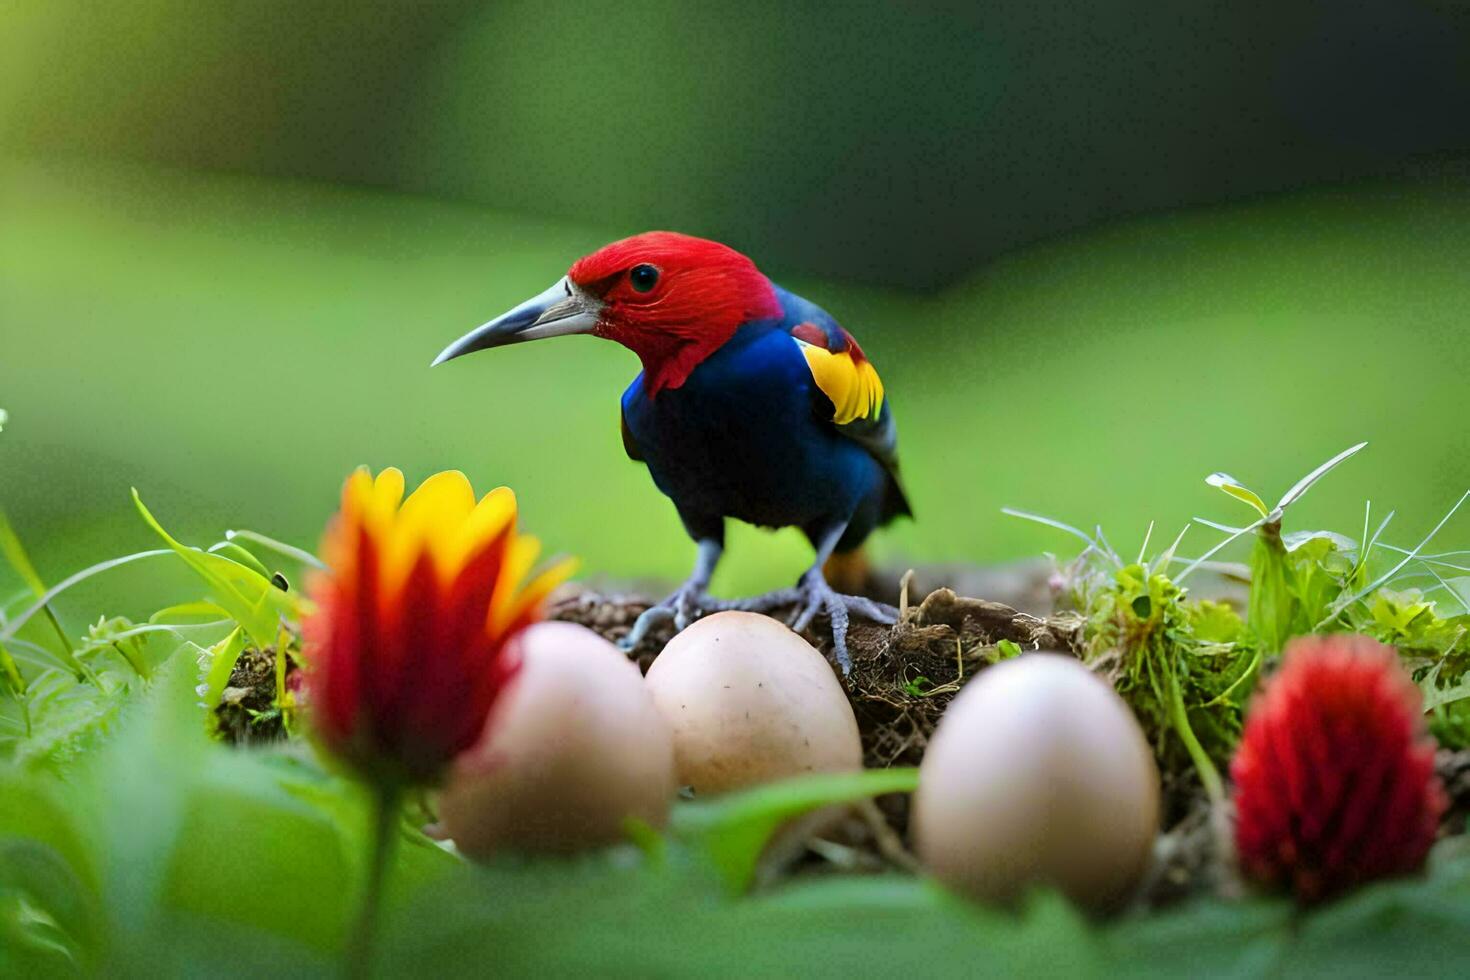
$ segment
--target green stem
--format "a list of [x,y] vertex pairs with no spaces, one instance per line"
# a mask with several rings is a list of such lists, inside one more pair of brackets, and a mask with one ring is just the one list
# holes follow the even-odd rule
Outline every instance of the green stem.
[[66,653],[62,660],[70,666],[78,681],[88,681],[101,688],[100,680],[78,657],[69,637],[49,604],[44,604],[48,594],[46,587],[36,570],[4,511],[0,509],[0,552],[42,603],[44,612]]
[[26,737],[30,738],[32,734],[31,718],[28,700],[27,685],[14,660],[4,646],[0,644],[0,674],[4,674],[5,686],[15,698],[20,707],[25,726]]
[[111,645],[118,654],[139,677],[145,681],[149,679],[150,673],[146,662],[139,653],[137,647],[129,638],[127,642],[113,640]]
[[1176,670],[1171,664],[1167,677],[1170,690],[1169,706],[1175,728],[1194,764],[1212,805],[1218,809],[1224,800],[1223,782],[1216,767],[1194,733],[1189,723],[1182,690]]
[[101,689],[101,683],[96,675],[78,656],[68,636],[51,607],[46,605],[44,612],[66,653],[65,660],[71,664],[77,675],[77,680],[89,682]]
[[372,790],[372,821],[368,870],[359,913],[347,943],[343,964],[343,976],[355,980],[370,976],[386,875],[396,848],[398,823],[403,793],[397,786],[375,786]]

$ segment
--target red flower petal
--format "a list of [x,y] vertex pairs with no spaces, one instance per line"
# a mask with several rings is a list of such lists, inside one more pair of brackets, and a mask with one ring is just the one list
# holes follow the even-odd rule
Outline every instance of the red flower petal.
[[[423,785],[437,781],[453,758],[481,737],[489,713],[517,667],[518,658],[509,642],[517,630],[538,618],[547,576],[530,583],[501,580],[507,553],[518,541],[513,515],[504,529],[487,534],[484,520],[476,527],[452,508],[463,501],[450,494],[419,498],[416,521],[395,539],[395,567],[406,574],[390,588],[383,581],[381,556],[400,516],[382,496],[370,501],[373,484],[361,475],[349,481],[339,515],[330,526],[324,548],[333,570],[312,583],[316,609],[304,624],[307,669],[305,698],[321,744],[360,774],[375,781]],[[499,590],[510,590],[505,598],[518,613],[508,629],[492,633],[489,612]],[[434,535],[414,534],[428,515],[436,522]],[[467,528],[457,545],[451,538],[461,520]],[[419,550],[404,552],[405,541]]]
[[1394,649],[1359,636],[1304,637],[1287,646],[1284,665],[1252,706],[1231,772],[1235,787],[1237,855],[1243,872],[1263,885],[1289,888],[1303,901],[1319,900],[1373,879],[1411,872],[1422,866],[1447,801],[1433,768],[1434,742],[1425,735],[1419,693],[1402,668]]

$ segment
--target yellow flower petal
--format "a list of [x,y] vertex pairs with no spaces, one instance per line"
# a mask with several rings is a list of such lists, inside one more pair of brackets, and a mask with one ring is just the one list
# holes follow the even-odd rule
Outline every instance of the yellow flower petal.
[[385,513],[396,511],[402,501],[405,487],[404,477],[401,471],[393,466],[383,470],[373,482],[373,504],[375,509]]
[[545,600],[554,589],[571,577],[578,565],[576,558],[564,558],[555,562],[540,572],[527,584],[518,597],[516,603],[517,613],[531,607],[538,605]]
[[458,471],[445,471],[429,477],[405,500],[390,528],[383,549],[383,581],[387,595],[395,592],[411,571],[423,551],[429,551],[442,575],[447,573],[447,557],[466,519],[475,506],[473,490],[466,476]]
[[341,514],[323,549],[337,558],[331,564],[341,572],[354,564],[359,528],[374,540],[380,560],[378,582],[381,602],[395,603],[408,576],[427,552],[439,577],[446,584],[461,573],[470,558],[500,537],[505,537],[505,552],[486,614],[486,631],[499,636],[571,574],[575,562],[559,561],[526,582],[540,551],[539,540],[516,532],[517,506],[515,494],[507,487],[496,488],[476,502],[469,480],[460,471],[446,471],[429,477],[405,499],[403,474],[395,468],[385,469],[374,479],[365,467],[353,473],[344,484]]
[[342,509],[344,513],[359,517],[367,508],[372,494],[373,482],[372,477],[365,467],[360,467],[352,472],[342,486]]
[[451,521],[455,523],[462,522],[476,504],[472,486],[465,474],[455,469],[434,474],[422,482],[404,502],[400,512],[400,519],[406,522],[422,522],[427,525]]
[[510,545],[500,571],[489,610],[488,625],[492,635],[499,635],[519,610],[517,600],[521,583],[529,572],[540,550],[540,541],[533,536],[523,535],[514,539]]
[[514,493],[508,487],[500,487],[485,495],[475,507],[460,529],[456,538],[443,554],[445,573],[451,576],[459,572],[472,554],[477,552],[509,527],[513,529],[517,513]]

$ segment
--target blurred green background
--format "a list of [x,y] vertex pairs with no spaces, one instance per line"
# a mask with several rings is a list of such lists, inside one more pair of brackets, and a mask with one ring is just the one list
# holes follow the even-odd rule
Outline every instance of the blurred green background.
[[[1365,499],[1399,512],[1389,538],[1412,545],[1470,484],[1470,16],[1456,2],[1196,3],[1159,17],[1154,4],[957,4],[403,3],[335,4],[142,2],[110,6],[21,1],[0,10],[0,404],[11,416],[0,439],[0,499],[49,580],[101,558],[154,545],[127,499],[132,484],[181,537],[204,544],[239,526],[311,546],[350,467],[401,465],[413,480],[447,466],[518,489],[527,526],[596,575],[679,577],[692,556],[672,509],[619,445],[616,402],[637,361],[616,347],[582,337],[487,353],[429,371],[443,344],[550,283],[577,257],[618,236],[664,226],[724,239],[845,322],[880,367],[898,415],[905,475],[918,518],[874,539],[882,559],[999,561],[1073,546],[1053,532],[1000,516],[1006,504],[1105,529],[1123,552],[1137,547],[1151,519],[1171,536],[1193,515],[1244,517],[1201,478],[1223,468],[1272,498],[1317,463],[1361,438],[1372,445],[1303,502],[1292,522],[1357,531]],[[810,554],[797,534],[735,533],[716,591],[753,591],[793,579]],[[134,572],[94,587],[119,612],[160,597],[155,573]],[[1447,528],[1442,547],[1470,543],[1470,517]],[[1183,551],[1197,553],[1216,536],[1196,528]]]

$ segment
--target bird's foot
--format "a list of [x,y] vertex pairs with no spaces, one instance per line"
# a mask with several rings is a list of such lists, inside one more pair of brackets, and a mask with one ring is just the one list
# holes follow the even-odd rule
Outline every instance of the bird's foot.
[[665,623],[673,622],[676,632],[684,629],[706,612],[715,611],[724,604],[707,595],[705,583],[691,579],[664,600],[650,607],[640,614],[629,633],[617,644],[623,651],[630,651],[638,647],[653,629]]
[[839,594],[827,582],[818,567],[806,572],[796,587],[776,591],[730,604],[734,608],[750,611],[763,612],[794,605],[797,609],[789,624],[797,633],[805,630],[817,615],[825,613],[830,620],[834,655],[845,677],[851,670],[851,661],[846,642],[850,618],[854,614],[883,625],[891,625],[897,622],[898,610],[894,607],[859,596]]

